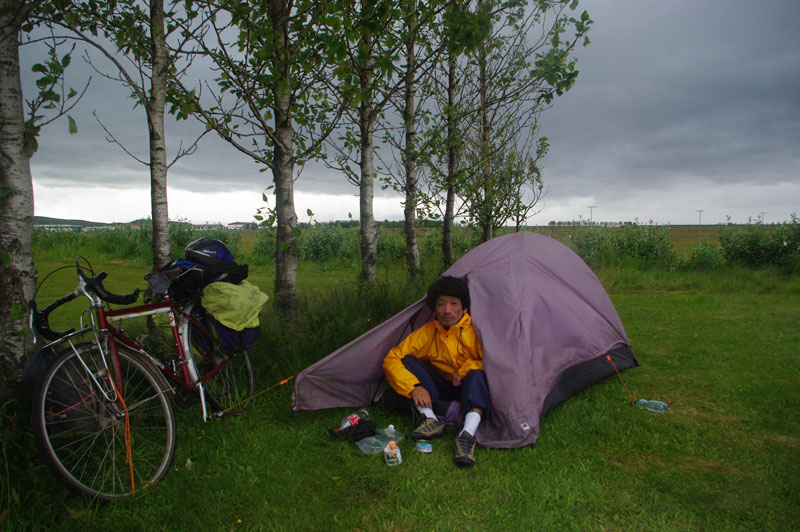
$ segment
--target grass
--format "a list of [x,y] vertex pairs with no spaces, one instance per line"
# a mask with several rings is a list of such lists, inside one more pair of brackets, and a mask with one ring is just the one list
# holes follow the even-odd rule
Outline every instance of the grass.
[[[14,493],[2,501],[0,527],[9,530],[237,530],[486,531],[509,530],[574,531],[795,530],[800,528],[797,488],[800,484],[800,353],[799,307],[800,279],[733,267],[716,273],[633,270],[621,267],[598,272],[622,319],[641,366],[622,374],[633,395],[668,402],[667,414],[656,414],[631,407],[623,384],[615,377],[599,383],[561,404],[542,421],[540,439],[534,446],[509,450],[477,449],[477,466],[463,471],[452,465],[452,432],[436,443],[432,455],[418,454],[407,439],[400,443],[404,461],[397,469],[384,466],[381,456],[365,456],[353,445],[331,439],[326,433],[347,412],[343,409],[290,413],[290,385],[277,387],[258,397],[243,416],[203,424],[197,409],[178,417],[178,447],[172,470],[155,490],[134,499],[99,505],[69,495],[37,457],[22,418],[10,477]],[[302,266],[298,277],[304,304],[300,323],[279,323],[269,311],[264,318],[264,336],[253,352],[261,389],[291,375],[391,314],[416,297],[416,291],[390,279],[403,279],[402,267],[383,265],[382,282],[373,294],[358,294],[354,281],[356,268],[346,264]],[[142,264],[122,262],[101,267],[110,271],[108,286],[122,291],[138,285]],[[375,408],[379,427],[392,423],[402,432],[410,429],[407,413]],[[250,275],[262,289],[269,290],[272,273],[257,267]],[[68,283],[52,291],[58,296],[71,289]]]

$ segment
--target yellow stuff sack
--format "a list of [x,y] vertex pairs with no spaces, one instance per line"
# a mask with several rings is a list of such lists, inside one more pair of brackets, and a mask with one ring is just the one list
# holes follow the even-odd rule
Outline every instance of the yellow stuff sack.
[[213,282],[203,288],[202,297],[202,305],[215,319],[228,328],[238,331],[259,326],[259,313],[269,297],[258,288],[245,280],[237,284],[233,284],[225,282]]

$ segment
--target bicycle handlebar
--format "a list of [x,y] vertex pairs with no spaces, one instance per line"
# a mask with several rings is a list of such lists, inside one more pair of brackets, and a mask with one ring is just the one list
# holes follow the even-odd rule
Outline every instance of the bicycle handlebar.
[[70,334],[75,331],[74,327],[64,331],[53,331],[49,326],[49,314],[57,307],[77,297],[77,294],[73,292],[56,300],[40,312],[37,309],[36,301],[30,301],[29,305],[32,318],[32,324],[43,338],[50,341],[54,341],[60,338]]
[[[31,317],[31,324],[44,339],[51,341],[55,341],[74,332],[74,327],[64,331],[53,331],[49,325],[49,314],[58,307],[76,298],[80,293],[80,288],[56,300],[51,303],[41,311],[38,311],[35,299],[29,302]],[[135,289],[133,293],[122,295],[110,293],[103,286],[102,282],[107,276],[107,272],[101,272],[95,277],[88,277],[78,268],[78,273],[85,286],[102,300],[106,302],[123,305],[132,304],[138,300],[140,289]]]
[[78,270],[79,275],[89,289],[105,302],[116,304],[125,305],[132,304],[138,300],[140,289],[135,289],[133,293],[122,295],[114,294],[107,291],[101,282],[107,277],[107,272],[101,272],[94,278],[87,277],[81,270]]

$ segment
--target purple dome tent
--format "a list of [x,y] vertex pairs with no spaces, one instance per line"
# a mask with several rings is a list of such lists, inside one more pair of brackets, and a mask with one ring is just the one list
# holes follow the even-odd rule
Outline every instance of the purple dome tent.
[[[534,444],[538,436],[540,419],[553,407],[578,391],[614,373],[614,368],[604,355],[609,354],[620,371],[637,365],[622,324],[604,288],[590,269],[572,250],[557,241],[535,233],[519,232],[496,238],[473,248],[444,273],[467,280],[471,299],[470,312],[483,347],[484,365],[492,401],[491,413],[476,433],[477,442],[486,447],[508,448]],[[386,353],[412,331],[434,317],[421,300],[307,368],[297,376],[292,397],[292,409],[297,410],[364,406],[378,399],[386,387],[381,364]]]

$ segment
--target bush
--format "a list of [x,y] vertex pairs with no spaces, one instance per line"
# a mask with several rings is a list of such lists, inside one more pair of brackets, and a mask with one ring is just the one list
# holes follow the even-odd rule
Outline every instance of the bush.
[[141,229],[128,226],[119,226],[107,229],[88,231],[48,231],[40,228],[34,229],[34,249],[36,253],[46,252],[60,256],[73,258],[79,255],[135,258],[145,260],[152,259],[152,231],[150,225]]
[[265,264],[274,261],[275,255],[276,237],[274,228],[261,227],[257,232],[251,255],[252,261],[258,264]]
[[725,259],[724,254],[720,246],[714,244],[703,240],[700,245],[690,249],[688,256],[683,260],[679,266],[681,269],[688,270],[711,271],[721,268],[725,263]]
[[359,257],[359,234],[357,229],[351,228],[344,229],[325,225],[316,225],[302,231],[300,238],[300,255],[302,259],[317,262],[325,262],[340,259],[355,259]]
[[[419,246],[421,255],[427,258],[435,260],[442,258],[442,229],[439,227],[426,231],[420,241]],[[454,228],[452,240],[453,250],[456,260],[481,242],[475,232],[465,229]]]
[[591,227],[593,228],[582,228],[569,235],[565,243],[575,251],[590,267],[595,268],[602,267],[610,264],[614,260],[615,256],[612,243],[605,229]]
[[387,260],[391,261],[400,260],[405,260],[405,234],[396,230],[388,229],[380,229],[378,233],[377,242],[377,251],[379,260]]
[[389,280],[377,283],[369,289],[361,289],[357,283],[338,283],[322,290],[308,291],[299,297],[299,304],[292,320],[281,320],[273,307],[267,307],[261,317],[262,336],[271,340],[257,343],[251,355],[262,356],[267,362],[268,380],[274,380],[299,371],[389,318],[423,295],[425,289],[407,284],[403,275],[391,275]]
[[594,268],[614,266],[629,262],[643,266],[668,268],[672,267],[676,257],[674,246],[669,238],[669,228],[656,226],[652,224],[646,225],[631,224],[621,228],[585,227],[568,237],[567,243],[590,267]]
[[751,225],[741,228],[730,226],[723,226],[720,230],[720,244],[726,260],[732,264],[738,264],[750,267],[758,267],[773,266],[790,273],[800,272],[800,221],[795,214],[791,214],[791,221],[770,231],[767,227],[760,224]]
[[669,237],[669,228],[656,226],[651,224],[646,226],[632,225],[625,226],[622,230],[617,241],[618,250],[622,256],[641,260],[645,265],[654,266],[670,267],[675,259],[675,253],[674,246]]
[[[79,256],[137,259],[143,262],[152,262],[152,221],[140,221],[137,226],[129,225],[112,226],[105,229],[77,231],[49,231],[35,227],[33,240],[34,252],[51,254],[64,258],[73,258]],[[199,230],[187,222],[170,222],[169,230],[170,234],[171,254],[174,259],[183,258],[185,245],[198,238],[205,237],[215,238],[226,243],[238,262],[243,262],[239,248],[240,232],[226,229],[222,226]]]
[[[169,227],[171,249],[173,258],[183,258],[185,247],[191,242],[203,237],[216,239],[225,243],[230,249],[236,261],[240,263],[244,261],[239,245],[241,238],[241,232],[237,230],[230,230],[222,226],[211,226],[200,229],[195,229],[191,223],[183,221],[170,222]],[[149,237],[152,238],[152,232]]]

